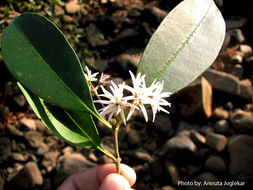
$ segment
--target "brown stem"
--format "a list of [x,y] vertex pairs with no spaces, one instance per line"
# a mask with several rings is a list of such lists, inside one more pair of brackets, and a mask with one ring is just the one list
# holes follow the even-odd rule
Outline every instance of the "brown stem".
[[118,174],[120,174],[120,167],[121,159],[119,153],[119,149],[118,138],[118,134],[119,126],[115,125],[117,126],[114,126],[113,130],[114,136],[114,147],[116,160],[115,165],[116,163],[116,169]]
[[102,150],[102,151],[106,156],[112,160],[114,160],[112,161],[116,163],[117,161],[117,160],[114,155],[112,155],[109,151],[105,150]]

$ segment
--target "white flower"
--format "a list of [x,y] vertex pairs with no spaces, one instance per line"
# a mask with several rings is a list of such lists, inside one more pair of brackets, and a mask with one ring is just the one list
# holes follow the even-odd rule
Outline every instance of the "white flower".
[[99,85],[104,85],[110,82],[110,81],[107,80],[110,78],[110,75],[109,75],[102,73],[99,80]]
[[153,122],[154,122],[157,111],[162,111],[168,114],[169,114],[169,112],[161,106],[171,106],[171,104],[167,101],[163,98],[165,98],[169,97],[171,93],[167,92],[162,92],[163,88],[163,83],[165,82],[161,81],[163,82],[156,82],[158,83],[153,82],[153,84],[148,88],[152,88],[153,87],[155,89],[151,89],[151,93],[152,92],[149,96],[150,99],[149,99],[153,114]]
[[139,72],[136,77],[135,79],[135,77],[131,71],[129,71],[130,73],[133,85],[133,88],[129,86],[125,85],[124,87],[132,93],[132,96],[129,96],[125,98],[128,100],[133,100],[133,105],[137,106],[131,108],[127,117],[127,119],[128,121],[136,109],[140,108],[143,114],[146,121],[148,121],[148,115],[144,105],[144,102],[147,102],[146,98],[148,98],[146,95],[146,90],[145,75],[141,76],[141,75]]
[[[146,121],[148,121],[148,116],[147,111],[145,107],[150,105],[152,110],[153,116],[153,123],[157,112],[162,111],[168,114],[170,113],[165,109],[161,106],[168,106],[172,105],[164,98],[170,97],[170,93],[166,92],[162,92],[164,84],[163,82],[156,82],[156,80],[150,85],[152,86],[147,87],[145,81],[145,75],[141,75],[139,72],[136,78],[130,70],[131,80],[132,78],[133,86],[132,88],[124,83],[117,86],[113,81],[110,88],[112,93],[108,92],[102,85],[101,87],[104,94],[99,95],[100,97],[104,97],[109,100],[99,100],[93,101],[103,104],[108,105],[99,110],[101,116],[104,117],[108,114],[108,121],[112,121],[111,120],[113,116],[120,115],[121,119],[126,126],[126,121],[130,119],[136,109],[141,110]],[[131,95],[124,97],[124,91],[125,89],[131,92]],[[125,111],[128,110],[127,118],[125,118]],[[131,101],[131,103],[128,102]]]
[[107,106],[99,110],[101,116],[104,117],[107,115],[109,115],[108,117],[108,121],[112,121],[111,120],[114,114],[118,115],[119,114],[124,124],[126,125],[126,120],[124,110],[125,112],[125,108],[132,107],[134,107],[135,106],[131,104],[127,102],[127,101],[123,96],[124,84],[118,86],[113,82],[111,82],[112,86],[110,86],[111,92],[113,93],[108,92],[102,85],[101,88],[104,94],[100,94],[99,96],[104,97],[110,99],[108,100],[97,100],[93,102],[96,102],[107,105]]
[[150,87],[146,87],[145,79],[145,75],[141,75],[139,72],[135,79],[135,77],[131,71],[130,72],[133,84],[133,88],[126,85],[125,84],[125,89],[129,90],[132,94],[132,96],[129,96],[125,98],[128,100],[133,100],[133,105],[137,106],[135,108],[133,107],[131,108],[127,117],[127,120],[129,120],[133,113],[134,113],[135,109],[140,108],[143,114],[146,121],[147,123],[148,119],[148,115],[146,110],[145,105],[150,105],[152,109],[153,115],[153,122],[154,122],[157,111],[162,111],[169,114],[169,112],[161,106],[170,106],[170,103],[165,100],[164,98],[170,97],[170,93],[166,92],[162,92],[163,88],[163,82],[156,82],[156,80],[152,83]]
[[92,74],[91,71],[92,70],[88,70],[90,69],[86,66],[85,67],[86,73],[84,73],[86,80],[89,82],[97,81],[97,80],[96,76],[100,73],[97,72]]

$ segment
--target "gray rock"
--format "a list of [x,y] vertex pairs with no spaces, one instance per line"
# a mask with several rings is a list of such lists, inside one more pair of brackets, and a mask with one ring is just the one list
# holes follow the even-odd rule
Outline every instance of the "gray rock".
[[[122,0],[106,0],[108,1],[110,1],[111,2],[113,7],[116,9],[120,9],[124,8],[125,2]],[[102,0],[104,1],[105,1],[105,0]]]
[[31,130],[34,130],[35,132],[36,128],[36,124],[34,119],[27,118],[23,117],[25,118],[20,119],[20,122],[25,126]]
[[195,131],[193,130],[183,130],[178,132],[177,131],[176,135],[181,136],[185,136],[189,138],[190,138],[191,132],[191,131]]
[[154,160],[153,159],[151,155],[152,154],[147,153],[149,152],[145,150],[146,149],[140,148],[138,149],[133,153],[136,158],[143,161],[150,163]]
[[233,51],[229,52],[232,54],[230,55],[229,54],[228,52],[228,56],[230,56],[230,60],[231,61],[227,63],[230,63],[231,65],[231,63],[235,65],[236,64],[242,64],[243,60],[243,53],[239,51],[234,50],[234,53]]
[[94,66],[98,71],[103,73],[107,68],[108,66],[108,60],[106,59],[95,59],[93,63],[92,63]]
[[88,159],[94,162],[98,162],[98,158],[97,157],[94,153],[95,152],[89,152],[89,153],[87,157]]
[[230,116],[229,115],[228,111],[227,111],[220,107],[218,107],[214,109],[213,113],[213,117],[215,117],[217,119],[226,119]]
[[190,176],[197,176],[195,175],[199,173],[201,169],[200,166],[194,165],[190,165],[192,164],[185,166],[187,167],[182,167],[185,169],[180,168],[181,171],[183,171],[187,172],[187,175]]
[[238,16],[234,16],[230,18],[231,19],[226,20],[226,29],[229,30],[237,28],[241,28],[247,21],[247,19],[243,17]]
[[144,164],[140,164],[136,166],[133,167],[134,171],[138,174],[137,175],[142,172],[150,172],[150,169],[149,164],[145,163]]
[[47,148],[51,148],[58,144],[58,143],[60,139],[56,136],[52,135],[51,131],[50,133],[50,137],[49,135],[45,140],[45,144],[49,147]]
[[149,21],[149,24],[154,27],[157,27],[166,16],[168,13],[165,11],[155,6],[149,6],[151,7],[147,7],[143,10],[143,14],[142,16],[145,21]]
[[48,130],[44,123],[40,120],[35,120],[36,129],[41,132]]
[[59,5],[55,5],[54,8],[54,15],[57,16],[63,16],[65,13],[64,9]]
[[42,166],[44,166],[49,173],[55,166],[56,168],[56,165],[57,159],[60,154],[58,151],[52,151],[50,152],[46,152],[44,155],[44,157],[42,161]]
[[233,45],[238,43],[242,43],[245,42],[245,36],[243,34],[241,29],[233,29],[227,32],[230,34],[231,38],[231,44]]
[[72,19],[74,18],[69,15],[65,15],[67,14],[63,15],[63,21],[67,23],[69,23],[73,22],[74,19]]
[[170,134],[170,133],[173,129],[172,130],[172,125],[171,118],[167,115],[161,114],[157,114],[156,117],[155,122],[154,122],[158,130],[165,134]]
[[[4,190],[5,182],[4,176],[0,175],[0,190]],[[1,169],[0,172],[1,173],[2,173]]]
[[165,165],[166,169],[168,172],[171,178],[172,184],[175,186],[179,185],[178,184],[179,179],[180,181],[179,173],[177,168],[176,165],[171,162],[167,161],[165,161]]
[[219,90],[223,92],[229,93],[235,95],[239,94],[239,81],[236,77],[231,74],[219,71],[217,71],[213,69],[208,69],[204,74],[205,78],[210,82],[213,88]]
[[214,131],[213,127],[209,126],[203,126],[200,130],[200,132],[206,135],[210,134],[208,133],[213,133]]
[[7,124],[6,129],[6,131],[10,134],[16,136],[20,136],[18,137],[23,136],[23,132],[21,131],[16,127],[10,124]]
[[137,68],[139,62],[141,57],[140,54],[128,53],[123,53],[115,57],[115,61],[120,64],[122,65],[122,67],[126,69],[130,67],[128,66],[131,66],[135,68]]
[[25,145],[26,144],[19,142],[21,143],[15,143],[15,146],[14,144],[12,145],[13,151],[20,152],[21,152],[27,149]]
[[224,134],[229,132],[230,126],[227,120],[223,119],[222,119],[218,121],[217,121],[214,126],[214,128],[216,132]]
[[227,144],[227,139],[224,135],[213,133],[209,133],[206,137],[206,144],[211,148],[212,148],[217,151],[220,152],[224,150]]
[[10,112],[9,107],[5,106],[0,106],[0,115],[2,118],[6,118],[9,114]]
[[11,181],[11,183],[15,184],[15,187],[23,189],[30,189],[43,184],[43,180],[42,175],[36,163],[37,162],[28,162],[24,167],[23,169],[19,171],[19,172]]
[[68,177],[72,174],[84,169],[87,169],[95,166],[95,164],[87,160],[82,154],[78,153],[68,153],[63,156],[62,156],[58,159],[57,168],[57,173],[55,176],[55,185],[57,186],[60,184]]
[[159,190],[176,190],[174,187],[170,186],[164,186]]
[[190,124],[185,121],[180,121],[176,130],[176,132],[177,134],[181,132],[182,131],[189,131],[194,130],[198,131],[200,128],[200,126],[196,124]]
[[28,155],[24,155],[20,153],[17,152],[13,152],[10,156],[11,159],[15,161],[22,162],[26,161],[28,159]]
[[230,101],[225,103],[225,107],[227,110],[232,111],[234,108],[234,106],[232,102]]
[[173,161],[180,162],[191,162],[193,161],[195,156],[195,152],[197,148],[196,146],[188,136],[182,135],[178,135],[168,140],[165,144],[162,149],[162,152],[166,154],[167,157]]
[[246,100],[251,101],[252,101],[253,93],[252,84],[250,80],[248,79],[244,79],[246,80],[241,80],[239,83],[239,92],[238,96]]
[[21,95],[18,95],[14,97],[13,96],[14,101],[18,104],[18,106],[22,107],[26,104],[26,100],[24,96],[25,95],[19,94]]
[[244,72],[244,67],[240,64],[236,64],[232,70],[231,73],[233,75],[240,79],[242,79]]
[[226,165],[222,158],[218,156],[212,156],[208,158],[205,163],[205,167],[209,170],[215,172],[222,172],[226,171]]
[[163,162],[159,159],[154,160],[153,162],[151,162],[149,166],[150,166],[151,171],[150,171],[152,176],[154,177],[158,177],[161,176],[165,169],[164,166]]
[[240,81],[238,78],[231,74],[219,71],[217,71],[213,69],[208,69],[204,74],[204,75],[206,78],[211,84],[214,89],[219,90],[226,93],[231,93],[229,94],[235,95],[243,99],[248,100],[252,100],[252,86],[251,82],[247,79]]
[[43,141],[43,137],[42,137],[41,133],[40,133],[36,131],[27,131],[29,132],[25,132],[24,135],[24,136],[29,143],[31,147],[38,148]]
[[135,45],[140,42],[140,35],[136,30],[129,28],[127,29],[126,29],[119,33],[115,38],[114,42],[116,46],[114,47],[115,49],[117,45],[117,50],[128,48],[134,45]]
[[65,2],[65,8],[67,13],[72,14],[74,14],[80,11],[83,5],[84,4],[81,4],[77,1],[79,0],[74,0],[70,1],[69,0],[66,4]]
[[37,155],[40,155],[38,156],[43,155],[45,154],[45,153],[49,151],[49,147],[44,143],[42,143],[44,142],[40,143],[37,149]]
[[[250,57],[246,58],[246,62],[250,69],[253,69],[253,56],[248,56]],[[252,81],[252,80],[251,79],[251,81]]]
[[206,138],[198,132],[196,131],[191,131],[190,136],[190,137],[193,141],[195,143],[199,145],[202,145],[206,143]]
[[123,127],[120,129],[118,134],[118,138],[120,142],[123,142],[125,138],[126,138],[128,134],[130,129],[130,125],[126,125],[128,126]]
[[253,154],[253,148],[252,150],[253,144],[253,137],[248,135],[237,135],[232,138],[231,139],[228,144],[228,150],[230,157],[230,164],[229,169],[232,176],[239,180],[243,180],[244,181],[248,180],[252,180],[253,176],[253,160],[252,162]]
[[0,137],[0,163],[8,158],[11,153],[11,142],[9,138],[5,137]]
[[154,151],[158,150],[157,147],[158,146],[156,140],[152,138],[151,138],[147,140],[145,144],[145,148],[149,150],[150,151],[154,152]]
[[153,32],[153,31],[150,27],[148,23],[149,22],[142,22],[141,24],[141,28],[142,34],[148,38],[150,38],[152,36]]
[[95,24],[91,23],[87,28],[87,40],[90,45],[94,48],[98,46],[105,45],[109,44],[108,43],[108,42],[103,40],[104,37],[100,30],[99,30]]
[[139,134],[137,130],[133,129],[130,129],[128,134],[128,138],[127,138],[129,143],[132,145],[135,145],[141,142],[141,139]]
[[231,119],[229,119],[232,124],[239,132],[244,133],[249,133],[253,134],[253,114],[251,112],[247,112],[239,109],[232,113],[230,118]]
[[121,18],[110,15],[104,15],[98,20],[97,25],[102,32],[107,36],[111,36],[118,33],[120,29],[122,24],[122,20]]
[[251,46],[245,44],[241,44],[239,48],[240,51],[244,54],[244,58],[246,58],[252,55],[252,50]]
[[43,185],[42,190],[52,190],[53,189],[52,185],[51,180],[50,178],[44,178],[43,181]]
[[141,16],[141,13],[139,9],[138,8],[134,8],[130,10],[127,15],[129,18],[136,18]]

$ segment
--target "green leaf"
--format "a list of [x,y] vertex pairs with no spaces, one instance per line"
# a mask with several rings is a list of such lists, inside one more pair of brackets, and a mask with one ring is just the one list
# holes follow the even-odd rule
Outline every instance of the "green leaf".
[[146,81],[148,85],[151,85],[154,80],[160,81],[164,81],[164,90],[169,92],[174,93],[185,87],[189,84],[207,69],[213,62],[217,56],[221,48],[225,34],[225,23],[220,13],[213,0],[184,0],[167,15],[151,38],[140,61],[137,72],[140,72],[146,75]]
[[110,128],[111,128],[110,124],[103,119],[97,112],[92,100],[90,92],[79,60],[77,56],[67,40],[60,30],[56,26],[56,25],[44,17],[33,13],[25,13],[16,18],[5,30],[2,37],[2,53],[7,67],[17,80],[34,94],[40,97],[50,103],[66,109],[89,112],[106,124]]
[[26,98],[36,114],[43,122],[48,128],[51,131],[58,137],[63,140],[71,144],[87,148],[95,148],[103,152],[106,150],[103,147],[100,142],[100,138],[91,116],[87,113],[82,112],[78,111],[69,111],[50,104],[46,102],[42,99],[35,95],[29,92],[19,83],[18,84]]

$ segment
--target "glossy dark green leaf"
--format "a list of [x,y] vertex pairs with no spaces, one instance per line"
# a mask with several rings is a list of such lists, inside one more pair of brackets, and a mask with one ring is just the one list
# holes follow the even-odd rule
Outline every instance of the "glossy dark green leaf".
[[43,16],[32,13],[24,13],[15,19],[5,30],[2,37],[2,53],[7,67],[17,80],[34,94],[40,97],[50,103],[66,109],[89,112],[106,124],[109,127],[111,127],[109,123],[99,116],[94,106],[86,80],[79,60],[77,56],[67,40],[60,30],[56,26],[56,25]]
[[138,67],[138,71],[146,75],[146,81],[149,86],[155,79],[158,81],[164,81],[164,90],[173,93],[175,93],[189,84],[207,69],[213,62],[217,56],[221,48],[225,34],[225,23],[220,12],[213,1],[214,0],[184,0],[167,15],[151,38],[145,50]]
[[18,84],[26,98],[36,114],[43,122],[48,128],[51,131],[58,137],[63,140],[71,144],[87,148],[95,148],[103,152],[105,151],[103,147],[100,142],[100,138],[91,116],[87,113],[82,112],[78,111],[68,111],[58,107],[50,104],[46,102],[42,99],[35,95],[29,92],[19,83]]

